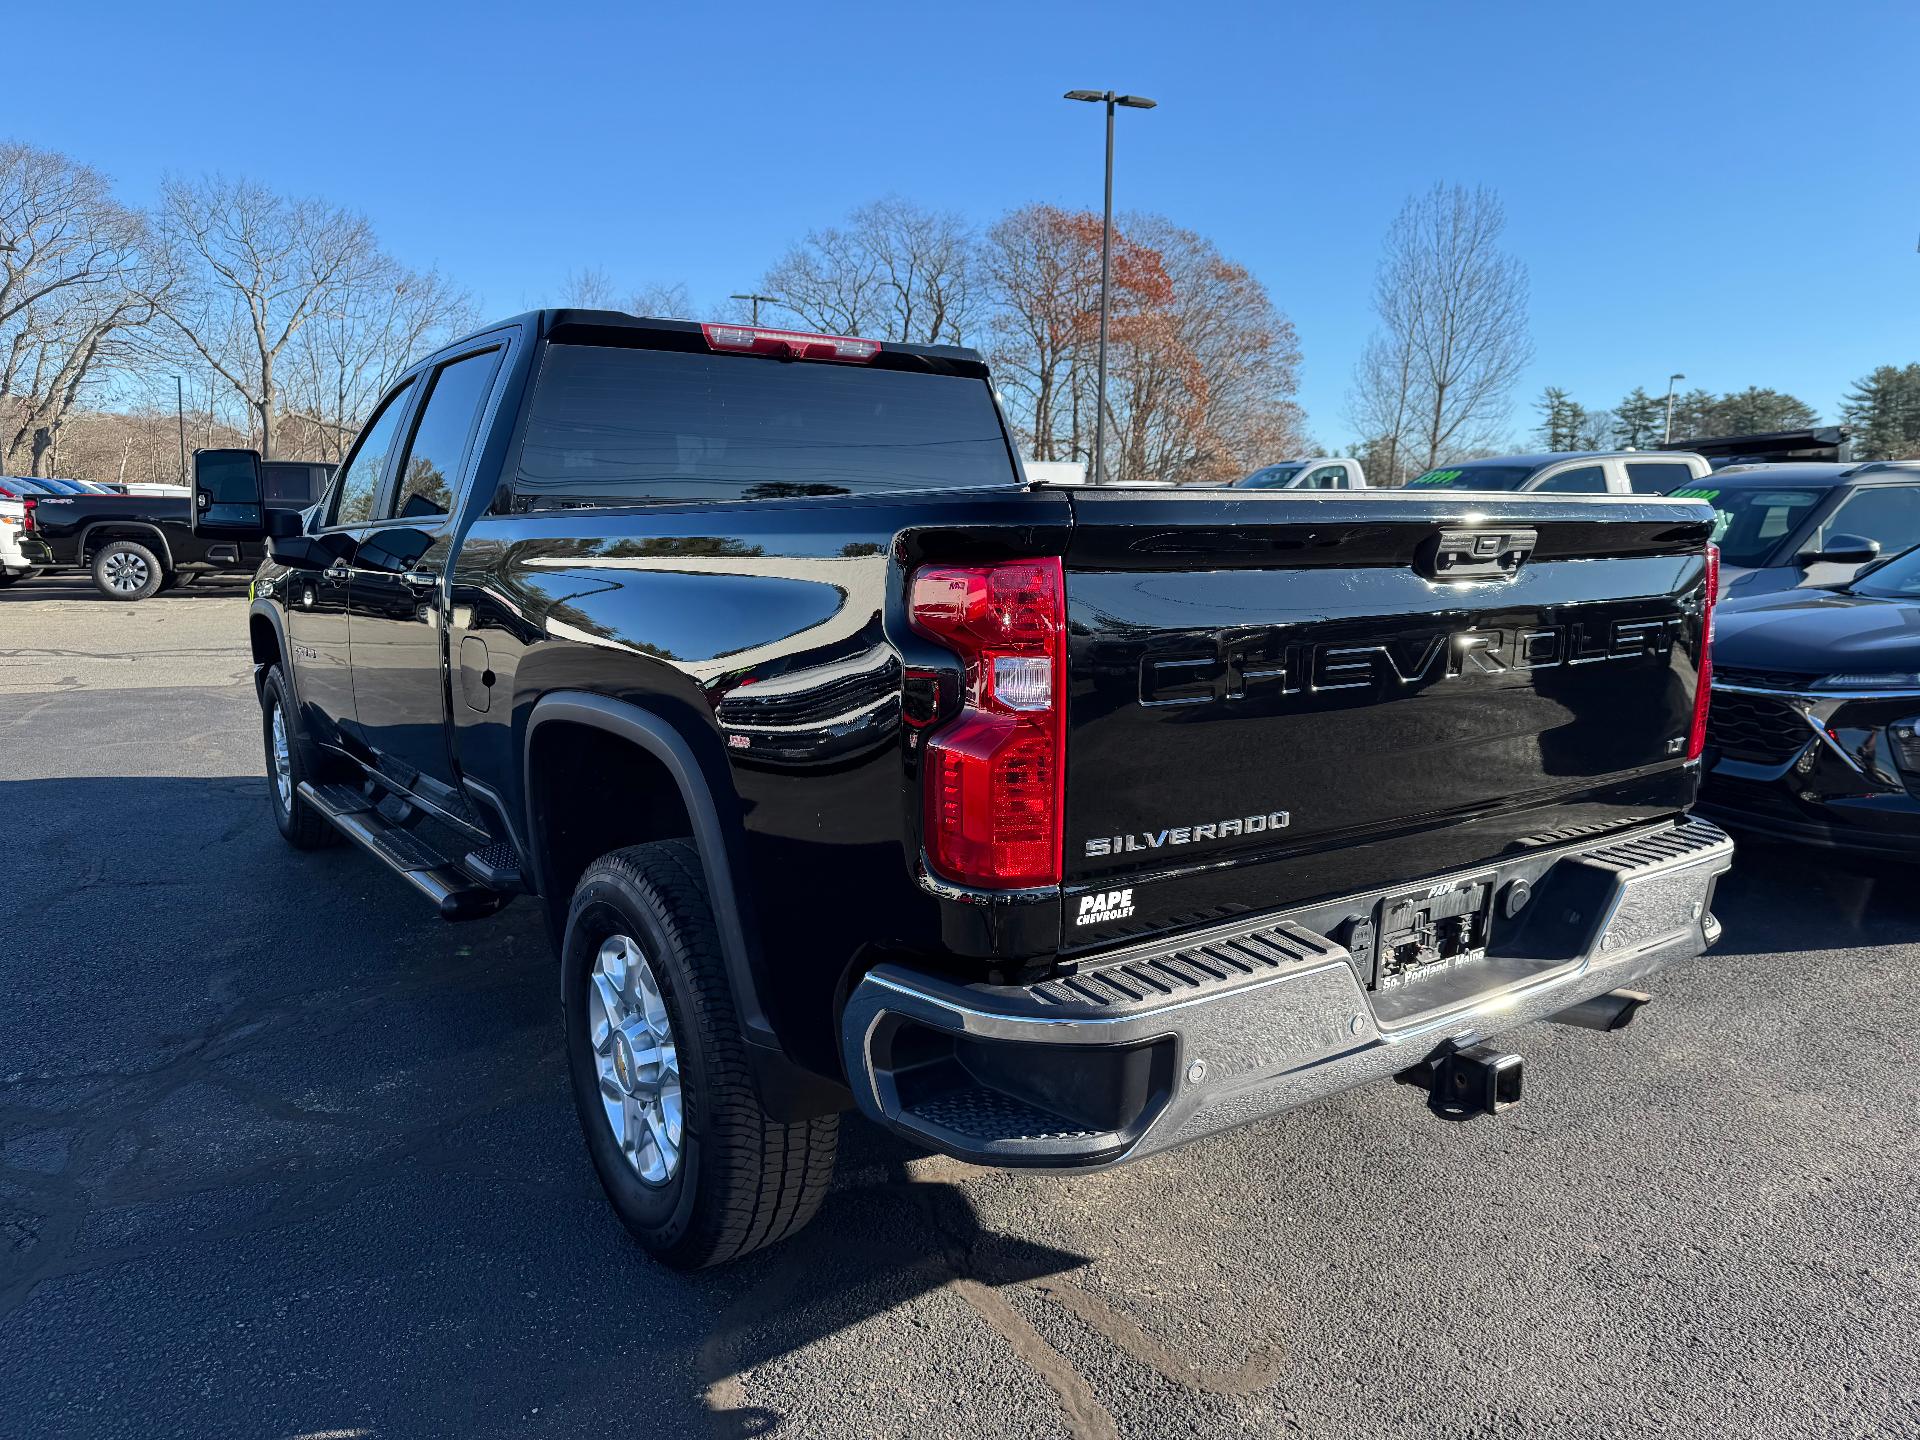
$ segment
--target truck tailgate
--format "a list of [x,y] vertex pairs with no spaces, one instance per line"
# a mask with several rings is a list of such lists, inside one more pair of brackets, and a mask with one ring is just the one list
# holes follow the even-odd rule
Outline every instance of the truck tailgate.
[[1065,563],[1070,632],[1065,854],[1066,948],[1416,879],[1686,808],[1698,779],[1685,754],[1693,715],[1710,513],[1701,505],[1659,499],[1271,493],[1080,488],[1072,493],[1075,521]]

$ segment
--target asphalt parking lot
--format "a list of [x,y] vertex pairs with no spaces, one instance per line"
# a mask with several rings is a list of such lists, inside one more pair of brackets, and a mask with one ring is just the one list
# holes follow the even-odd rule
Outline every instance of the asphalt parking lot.
[[45,578],[0,594],[0,1424],[5,1436],[1076,1435],[1920,1435],[1920,1190],[1920,885],[1807,853],[1748,851],[1721,891],[1722,947],[1674,973],[1638,1023],[1619,1036],[1540,1026],[1511,1037],[1529,1061],[1527,1102],[1502,1117],[1446,1125],[1405,1088],[1384,1085],[1108,1174],[1066,1179],[980,1171],[923,1156],[849,1119],[835,1189],[815,1226],[779,1250],[691,1279],[652,1266],[604,1207],[577,1133],[558,1046],[555,968],[531,906],[449,927],[351,849],[300,856],[281,845],[268,813],[239,591],[196,588],[130,606]]

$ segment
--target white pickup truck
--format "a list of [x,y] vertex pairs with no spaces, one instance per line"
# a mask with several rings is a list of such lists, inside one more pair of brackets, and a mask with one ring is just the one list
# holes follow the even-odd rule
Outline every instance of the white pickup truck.
[[1262,467],[1231,483],[1235,488],[1306,490],[1355,490],[1368,488],[1361,464],[1356,459],[1341,457],[1316,457],[1282,461]]

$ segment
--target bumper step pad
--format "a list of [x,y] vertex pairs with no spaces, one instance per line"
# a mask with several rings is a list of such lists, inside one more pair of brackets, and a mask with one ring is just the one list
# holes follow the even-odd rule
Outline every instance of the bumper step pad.
[[1078,968],[1026,984],[968,984],[894,964],[877,965],[856,984],[842,1014],[843,1055],[856,1099],[868,1117],[961,1159],[990,1164],[1075,1169],[1135,1158],[1397,1074],[1521,1024],[1567,1015],[1571,1022],[1668,963],[1700,953],[1720,933],[1710,909],[1715,884],[1731,863],[1731,840],[1710,823],[1687,819],[1491,862],[1503,885],[1525,878],[1536,898],[1481,958],[1434,981],[1415,1005],[1412,991],[1372,992],[1346,948],[1326,935],[1341,914],[1362,911],[1394,891],[1368,892],[1079,960]]

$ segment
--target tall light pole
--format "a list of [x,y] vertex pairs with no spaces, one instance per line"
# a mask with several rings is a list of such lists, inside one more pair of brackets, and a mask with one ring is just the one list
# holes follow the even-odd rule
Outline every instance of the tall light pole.
[[1670,374],[1665,406],[1665,423],[1663,443],[1670,443],[1671,439],[1674,399],[1674,390],[1675,382],[1687,378],[1683,373]]
[[779,303],[779,297],[749,293],[731,294],[729,298],[737,301],[750,302],[751,306],[751,323],[756,326],[759,324],[759,308],[762,303],[775,304]]
[[1065,93],[1064,98],[1075,101],[1104,104],[1106,109],[1105,191],[1104,196],[1096,417],[1093,483],[1105,483],[1104,450],[1104,430],[1110,301],[1109,297],[1111,260],[1113,160],[1116,106],[1146,109],[1155,108],[1157,102],[1143,97],[1117,94],[1113,91],[1072,90]]
[[181,485],[187,484],[187,452],[184,416],[183,383],[181,377],[176,374],[176,401],[179,437]]

